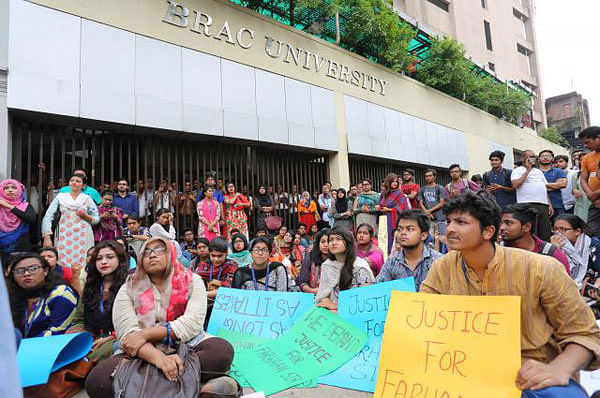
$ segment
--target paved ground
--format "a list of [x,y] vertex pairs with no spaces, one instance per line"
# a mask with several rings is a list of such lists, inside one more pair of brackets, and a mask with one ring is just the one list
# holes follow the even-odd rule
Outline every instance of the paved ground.
[[[330,398],[363,398],[372,397],[372,394],[322,385],[320,385],[316,388],[296,389],[290,389],[277,394],[272,395],[271,397],[276,398],[292,397],[299,398],[313,398],[317,397]],[[81,392],[73,398],[89,398],[85,392]],[[252,389],[245,389],[244,394],[252,393]]]

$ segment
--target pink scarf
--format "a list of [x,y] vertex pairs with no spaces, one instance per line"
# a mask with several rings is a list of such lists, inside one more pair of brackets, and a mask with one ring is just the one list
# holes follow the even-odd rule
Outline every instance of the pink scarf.
[[155,312],[155,300],[152,282],[143,267],[143,257],[138,258],[138,265],[135,272],[127,278],[126,285],[130,295],[134,301],[134,307],[141,327],[146,328],[172,321],[184,314],[192,289],[192,274],[190,270],[184,268],[177,258],[177,251],[173,242],[162,238],[155,237],[146,241],[140,251],[141,255],[149,243],[159,241],[163,243],[167,249],[167,266],[165,270],[167,277],[159,288],[162,294],[160,299],[161,309],[157,319]]
[[[28,206],[28,202],[23,199],[24,187],[19,181],[12,179],[8,179],[0,182],[0,199],[20,210],[24,212]],[[19,228],[22,222],[21,219],[9,210],[3,207],[0,207],[0,232],[11,232]],[[17,189],[17,194],[16,199],[9,199],[4,193],[4,188],[9,184],[14,184]]]

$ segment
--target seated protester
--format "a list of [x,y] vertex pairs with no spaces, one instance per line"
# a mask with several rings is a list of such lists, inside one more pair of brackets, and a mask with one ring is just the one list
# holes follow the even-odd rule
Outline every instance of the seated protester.
[[26,201],[25,194],[25,188],[19,181],[12,179],[8,179],[0,182],[0,255],[3,259],[7,259],[10,253],[17,251],[30,251],[35,244],[39,239],[39,230],[37,226],[37,216],[35,210],[31,204]]
[[195,273],[197,269],[203,267],[210,262],[210,258],[209,243],[208,239],[204,238],[198,238],[196,248],[197,255],[192,261],[190,267],[191,271]]
[[555,259],[495,244],[497,231],[501,221],[501,210],[492,198],[470,192],[459,196],[445,205],[444,210],[448,223],[447,234],[450,252],[435,261],[421,287],[421,293],[452,295],[471,295],[520,296],[521,316],[521,346],[522,366],[516,377],[516,386],[523,391],[522,398],[579,397],[587,396],[580,385],[573,380],[581,369],[592,370],[600,368],[600,332],[590,309],[578,293],[576,286],[564,270],[562,265]]
[[563,248],[563,236],[573,247],[581,261],[581,266],[578,268],[571,266],[571,275],[577,284],[581,285],[588,269],[595,273],[600,272],[600,256],[596,255],[600,253],[600,239],[591,236],[592,232],[585,222],[578,216],[571,214],[563,214],[555,217],[553,228],[554,236],[550,239],[558,246]]
[[[165,338],[176,343],[188,344],[200,360],[200,378],[202,383],[228,372],[233,358],[233,347],[223,339],[207,336],[202,327],[205,318],[207,297],[205,288],[201,278],[182,266],[178,261],[176,243],[163,238],[152,238],[143,245],[135,273],[128,276],[125,283],[118,292],[113,305],[113,322],[120,349],[117,354],[98,363],[89,374],[86,381],[86,389],[90,398],[102,398],[114,396],[111,375],[123,357],[137,357],[148,362],[161,370],[167,379],[171,381],[177,380],[182,363],[177,355],[168,355],[163,352]],[[225,395],[237,391],[236,382],[229,378],[218,378],[217,381],[230,386],[230,390],[222,390]]]
[[281,242],[279,244],[279,249],[282,255],[289,261],[289,265],[288,274],[291,278],[295,280],[299,274],[302,261],[302,253],[298,246],[299,245],[294,246],[294,234],[290,231],[286,231]]
[[140,254],[140,249],[144,242],[150,238],[150,234],[147,228],[141,226],[141,222],[139,217],[135,215],[129,215],[126,221],[127,228],[125,229],[124,233],[126,241],[130,247],[134,250],[137,258]]
[[299,276],[297,279],[296,283],[300,288],[302,292],[316,294],[318,290],[321,273],[321,265],[329,258],[328,243],[330,229],[326,228],[319,231],[314,239],[319,244],[314,244],[312,249],[304,258],[301,267]]
[[125,252],[127,259],[129,270],[133,270],[136,268],[137,264],[137,257],[134,251],[128,247],[128,245],[126,242],[125,238],[121,237],[117,237],[114,241],[120,244]]
[[[156,212],[155,219],[155,223],[151,225],[149,229],[149,233],[151,237],[158,237],[169,240],[175,241],[176,237],[176,233],[175,229],[173,225],[173,216],[169,209],[161,208]],[[177,245],[178,253],[182,252],[178,244]]]
[[569,260],[565,253],[559,248],[548,242],[543,241],[532,233],[536,225],[537,209],[529,207],[527,203],[516,203],[518,204],[509,205],[502,209],[502,214],[501,223],[499,229],[499,234],[502,240],[502,244],[507,247],[513,247],[553,257],[562,264],[570,276],[570,267]]
[[252,263],[247,267],[242,267],[238,268],[234,275],[232,287],[247,290],[253,290],[278,291],[283,292],[288,291],[288,276],[285,266],[279,262],[270,262],[269,257],[272,250],[272,244],[270,239],[265,237],[258,237],[253,240],[250,250],[252,257]]
[[110,357],[118,347],[118,343],[114,335],[114,329],[112,319],[112,310],[116,295],[128,276],[129,266],[129,258],[122,245],[114,241],[102,241],[92,251],[86,282],[75,317],[77,320],[68,332],[88,331],[94,336],[94,342],[91,353],[88,358],[96,361]]
[[191,262],[196,254],[196,243],[194,237],[194,231],[188,228],[183,231],[184,240],[179,243],[183,256]]
[[307,231],[307,225],[303,223],[299,223],[296,232],[301,235],[301,240],[300,244],[308,251],[309,245],[306,235]]
[[356,256],[354,238],[351,232],[344,228],[338,228],[334,227],[330,232],[328,241],[329,259],[324,262],[321,267],[321,278],[318,290],[315,297],[315,301],[319,307],[323,307],[337,313],[338,296],[340,291],[358,287],[375,282],[371,268],[367,262],[361,258]]
[[306,248],[302,243],[302,237],[300,233],[296,232],[295,231],[294,238],[293,243],[292,243],[294,250],[298,251],[301,255],[300,266],[306,254],[307,249]]
[[[63,267],[58,264],[58,250],[54,247],[41,248],[38,253],[48,262],[51,271],[57,273],[67,284],[71,285],[73,280],[73,273],[74,269],[66,267]],[[75,279],[77,282],[79,279],[79,274],[81,271],[81,267],[79,267],[78,275]]]
[[252,261],[252,257],[249,250],[248,242],[245,235],[238,232],[233,234],[231,238],[232,253],[227,256],[227,259],[235,261],[238,265],[238,267],[244,267],[249,265]]
[[315,224],[312,224],[310,228],[307,235],[306,236],[307,241],[309,245],[313,244],[315,240],[316,235],[319,231],[319,227]]
[[263,227],[260,227],[256,229],[254,237],[255,238],[249,241],[249,244],[251,248],[253,244],[254,239],[258,238],[261,237],[268,237],[268,234],[267,229]]
[[374,229],[372,225],[368,223],[364,223],[359,225],[356,231],[356,239],[357,243],[356,248],[357,256],[365,260],[370,266],[372,271],[375,276],[380,272],[384,261],[384,258],[382,249],[378,247],[374,238]]
[[227,259],[228,247],[227,241],[220,236],[211,240],[209,244],[210,261],[199,265],[195,268],[195,272],[201,277],[206,287],[209,304],[213,302],[217,294],[218,289],[222,286],[225,287],[231,287],[233,276],[238,268],[236,261]]
[[399,216],[397,231],[395,235],[396,244],[401,246],[402,250],[396,251],[385,263],[381,271],[376,278],[377,283],[389,281],[409,277],[414,277],[416,291],[418,292],[423,281],[426,277],[434,260],[442,256],[440,253],[429,248],[425,244],[430,226],[430,222],[429,218],[423,210],[408,210]]
[[22,334],[24,338],[48,336],[62,334],[71,326],[78,300],[78,294],[61,279],[56,272],[51,272],[48,262],[37,253],[20,253],[11,256],[7,284],[9,291],[11,311],[14,325]]

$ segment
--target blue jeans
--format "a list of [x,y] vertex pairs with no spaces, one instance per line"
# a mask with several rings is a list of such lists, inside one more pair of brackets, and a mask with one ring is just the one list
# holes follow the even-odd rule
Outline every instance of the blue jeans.
[[576,381],[571,380],[568,386],[555,386],[539,390],[534,391],[528,390],[522,392],[521,398],[586,398],[588,397],[587,393],[583,390],[581,386],[575,382]]

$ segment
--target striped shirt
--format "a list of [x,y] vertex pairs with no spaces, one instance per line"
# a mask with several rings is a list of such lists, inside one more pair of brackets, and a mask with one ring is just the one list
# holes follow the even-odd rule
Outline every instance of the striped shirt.
[[62,284],[54,287],[47,297],[42,297],[34,307],[27,312],[23,327],[24,337],[39,337],[63,334],[71,325],[78,301],[77,297],[71,287]]
[[455,295],[466,295],[521,296],[521,350],[522,360],[532,359],[547,363],[551,362],[569,343],[576,343],[593,352],[593,358],[587,369],[592,370],[600,367],[600,333],[591,310],[582,299],[574,282],[564,270],[563,265],[553,258],[514,248],[508,248],[495,244],[495,254],[484,275],[483,280],[479,280],[475,272],[468,267],[462,268],[463,260],[459,251],[452,251],[435,261],[421,287],[421,292],[425,293]]

